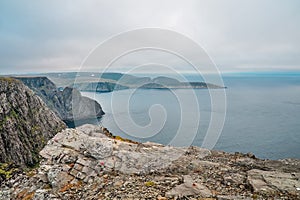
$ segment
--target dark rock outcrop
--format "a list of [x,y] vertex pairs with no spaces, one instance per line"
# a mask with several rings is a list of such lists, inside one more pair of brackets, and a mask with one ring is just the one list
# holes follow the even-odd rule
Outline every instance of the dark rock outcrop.
[[61,118],[64,121],[69,123],[75,120],[85,120],[91,118],[98,118],[105,114],[104,113],[99,103],[87,97],[82,96],[78,90],[73,88],[67,87],[62,91],[58,90],[55,84],[46,77],[16,77],[16,79],[20,80],[26,85],[34,91],[37,95],[41,97],[48,106],[50,108],[55,112],[57,116]]
[[35,165],[39,160],[39,151],[46,145],[47,141],[60,131],[65,128],[65,124],[56,116],[54,112],[49,109],[41,99],[41,98],[37,96],[27,87],[20,81],[10,78],[0,78],[0,154],[0,163],[13,163],[22,167]]
[[116,83],[104,82],[96,82],[88,83],[89,82],[85,83],[73,84],[72,87],[82,91],[100,92],[103,93],[107,92],[111,92],[115,90],[120,90],[129,89],[129,87],[128,86],[124,86]]
[[105,114],[104,113],[99,103],[87,97],[82,96],[80,92],[76,89],[68,87],[67,87],[60,93],[62,96],[64,109],[62,110],[63,112],[63,120],[66,121],[83,120],[91,118],[96,118],[100,117]]

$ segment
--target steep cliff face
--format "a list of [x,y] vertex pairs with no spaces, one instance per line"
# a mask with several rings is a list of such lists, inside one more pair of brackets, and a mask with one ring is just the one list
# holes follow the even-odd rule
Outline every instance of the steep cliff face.
[[31,89],[39,96],[40,96],[50,109],[51,108],[64,122],[70,122],[76,120],[83,120],[96,117],[98,118],[105,114],[104,113],[99,103],[89,98],[81,96],[80,92],[76,89],[71,88],[67,87],[63,91],[59,91],[56,87],[56,85],[46,77],[17,77],[15,78],[21,81]]
[[63,100],[64,111],[63,118],[66,121],[83,120],[91,118],[101,117],[104,113],[99,103],[87,97],[82,96],[80,92],[76,89],[68,87],[61,92],[61,93]]
[[51,138],[58,132],[65,128],[65,124],[56,116],[54,112],[49,109],[42,100],[20,81],[10,78],[0,78],[0,154],[0,163],[12,163],[23,166],[30,166],[35,165],[38,161],[38,152],[46,145],[47,141]]

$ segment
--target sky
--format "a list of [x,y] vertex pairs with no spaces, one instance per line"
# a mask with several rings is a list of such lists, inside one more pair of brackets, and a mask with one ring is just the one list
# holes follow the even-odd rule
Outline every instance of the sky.
[[[0,74],[67,71],[77,71],[90,52],[100,44],[112,37],[121,33],[132,30],[152,27],[171,30],[188,37],[202,47],[221,72],[242,71],[300,71],[300,1],[296,0],[179,0],[118,0],[103,1],[99,0],[53,0],[49,1],[37,0],[18,1],[14,0],[0,0]],[[128,59],[121,60],[114,66],[116,70],[129,70],[132,66],[145,65],[145,71],[154,69],[147,63],[160,63],[160,60],[172,60],[170,55],[157,52],[145,51],[139,53],[135,56],[129,55]],[[178,62],[169,62],[169,65],[177,65],[179,69],[186,70],[186,64]],[[131,37],[126,40],[127,43],[136,42],[136,38]],[[99,67],[92,66],[89,70],[97,71]],[[180,47],[181,44],[174,39],[173,43]],[[194,49],[189,49],[191,54]],[[159,72],[159,66],[155,71]]]

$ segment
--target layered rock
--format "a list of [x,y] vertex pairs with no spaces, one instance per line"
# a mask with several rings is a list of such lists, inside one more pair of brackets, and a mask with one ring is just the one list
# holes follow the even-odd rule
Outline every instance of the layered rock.
[[299,180],[300,164],[299,160],[289,160],[273,161],[256,159],[252,154],[232,154],[216,151],[212,151],[196,147],[185,148],[165,146],[153,143],[137,143],[113,136],[104,128],[90,125],[86,125],[75,129],[68,129],[56,135],[39,154],[44,158],[39,168],[27,175],[15,177],[1,186],[0,193],[0,199],[47,199],[158,199],[162,200],[171,199],[275,199],[300,199]]
[[45,105],[45,103],[20,81],[10,78],[0,78],[0,154],[0,163],[13,163],[22,166],[33,166],[39,161],[39,151],[46,145],[47,141],[51,138],[58,132],[65,128],[65,124]]
[[41,97],[48,106],[55,112],[57,116],[61,118],[63,121],[68,122],[84,120],[92,118],[97,118],[101,117],[104,113],[99,103],[87,97],[82,96],[78,90],[68,87],[66,87],[62,92],[57,89],[55,84],[46,77],[16,77],[16,79],[20,80],[26,85],[34,91],[37,95]]

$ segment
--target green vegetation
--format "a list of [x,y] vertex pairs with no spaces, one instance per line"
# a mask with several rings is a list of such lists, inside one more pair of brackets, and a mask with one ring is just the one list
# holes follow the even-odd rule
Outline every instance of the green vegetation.
[[0,122],[0,130],[8,120],[9,118],[9,116],[5,116],[4,119],[3,118]]
[[12,83],[19,83],[21,82],[13,78],[9,77],[0,77],[0,81],[5,81],[11,84]]
[[14,118],[18,118],[18,114],[14,111],[16,110],[13,110],[9,112],[9,114],[4,117],[0,122],[0,127],[2,127],[9,119]]
[[41,127],[37,125],[36,125],[31,128],[31,132],[33,135],[36,131],[37,132],[41,131]]
[[33,150],[31,153],[33,161],[33,163],[27,163],[28,168],[31,169],[35,169],[39,167],[40,163],[39,164],[40,159],[39,152],[37,150]]
[[0,176],[3,176],[7,179],[11,178],[14,172],[18,170],[17,168],[13,168],[11,164],[7,163],[0,163]]
[[13,118],[18,118],[18,115],[15,110],[12,110],[9,114],[10,117]]

